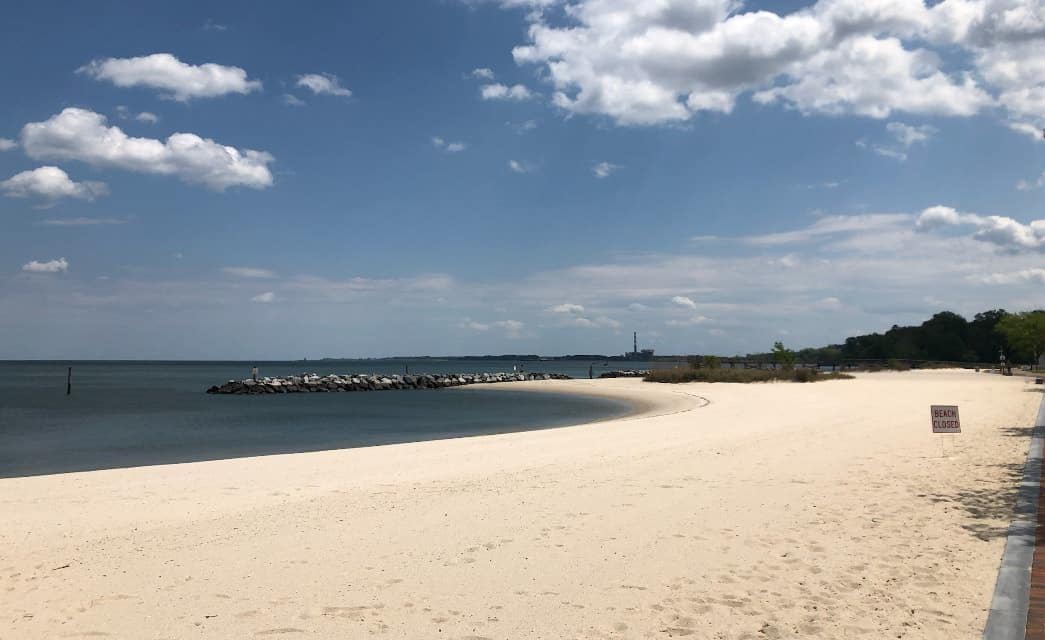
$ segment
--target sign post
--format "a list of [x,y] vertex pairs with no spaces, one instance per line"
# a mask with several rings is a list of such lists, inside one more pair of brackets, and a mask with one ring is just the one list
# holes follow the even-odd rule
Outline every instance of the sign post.
[[[930,405],[932,433],[937,434],[957,434],[961,432],[958,406],[954,405]],[[941,455],[945,457],[943,439],[941,439]]]

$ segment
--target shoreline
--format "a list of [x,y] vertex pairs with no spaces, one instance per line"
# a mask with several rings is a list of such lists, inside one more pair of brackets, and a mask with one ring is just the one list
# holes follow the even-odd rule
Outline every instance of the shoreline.
[[[0,506],[7,517],[0,531],[0,634],[29,639],[79,634],[237,637],[280,635],[331,638],[378,634],[388,637],[551,637],[630,638],[651,635],[821,637],[975,638],[982,632],[1018,482],[1007,471],[1023,461],[1041,392],[1023,380],[965,372],[874,373],[812,385],[650,384],[628,379],[555,382],[556,389],[639,401],[629,417],[539,430],[348,449],[0,480]],[[928,428],[927,403],[951,400],[962,406],[963,431],[944,458]],[[511,388],[548,389],[548,383],[511,383]]]

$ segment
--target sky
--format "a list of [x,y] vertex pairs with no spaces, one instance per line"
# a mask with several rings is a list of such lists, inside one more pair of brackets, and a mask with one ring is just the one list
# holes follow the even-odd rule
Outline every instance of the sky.
[[1021,310],[1045,306],[1045,8],[1043,0],[838,0],[761,2],[726,0],[361,0],[352,3],[236,2],[16,2],[6,8],[0,40],[0,359],[278,359],[503,353],[618,353],[631,349],[631,331],[658,353],[740,354],[767,350],[777,339],[795,348],[840,342],[850,335],[919,322],[944,309],[968,315],[990,308]]

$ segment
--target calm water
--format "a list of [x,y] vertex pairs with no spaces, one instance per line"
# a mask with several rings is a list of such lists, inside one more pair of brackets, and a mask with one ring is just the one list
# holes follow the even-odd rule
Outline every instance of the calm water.
[[[254,397],[206,395],[208,386],[248,376],[251,363],[200,363],[0,362],[0,477],[8,477],[364,446],[545,428],[626,414],[628,405],[602,399],[517,391],[470,389],[271,395]],[[529,370],[566,373],[575,377],[588,377],[588,362],[545,363],[436,361],[405,362],[258,363],[261,375],[316,373],[402,373],[406,364],[412,373],[511,371],[515,363]],[[65,396],[66,366],[73,365],[73,395]],[[595,373],[620,367],[622,363],[595,364]]]

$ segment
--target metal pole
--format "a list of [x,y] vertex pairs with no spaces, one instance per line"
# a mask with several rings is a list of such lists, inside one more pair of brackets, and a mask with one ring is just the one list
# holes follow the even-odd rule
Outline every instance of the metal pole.
[[67,396],[72,394],[71,393],[71,377],[72,367],[70,366],[67,371]]

